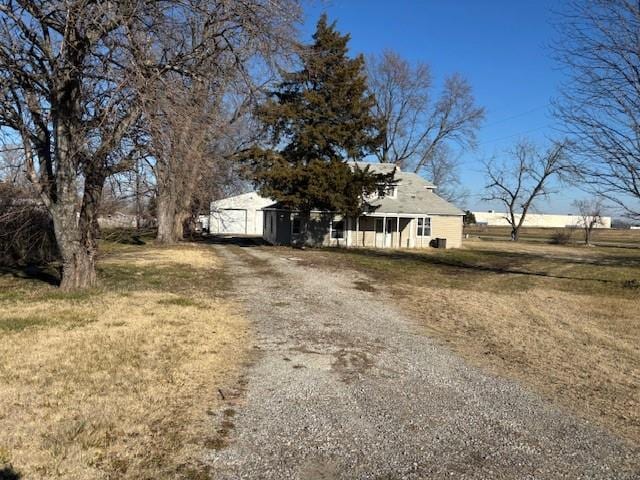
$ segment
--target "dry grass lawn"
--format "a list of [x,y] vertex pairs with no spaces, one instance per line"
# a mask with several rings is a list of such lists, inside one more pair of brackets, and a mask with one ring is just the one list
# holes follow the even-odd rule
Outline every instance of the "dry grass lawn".
[[[521,241],[543,242],[550,243],[554,242],[554,238],[557,234],[561,233],[567,236],[569,243],[583,244],[584,240],[584,231],[580,228],[557,228],[523,227],[520,234]],[[626,245],[640,247],[640,230],[622,229],[594,229],[592,236],[592,242],[610,245]],[[479,237],[486,240],[510,240],[511,231],[509,227],[499,226],[473,225],[465,226],[464,231],[472,237]]]
[[208,478],[206,467],[198,463],[210,445],[217,445],[218,411],[222,405],[218,390],[233,387],[245,356],[247,323],[221,295],[224,282],[221,264],[210,248],[187,245],[173,248],[105,245],[108,254],[100,263],[101,288],[87,293],[64,294],[44,282],[4,275],[0,276],[0,460],[0,479],[20,474],[24,479],[107,479]]
[[495,372],[522,381],[562,405],[617,432],[636,445],[640,445],[640,250],[576,247],[472,241],[459,250],[421,252],[348,250],[300,252],[311,263],[322,263],[338,269],[348,266],[369,274],[374,288],[382,288],[398,299],[398,304],[412,313],[428,334],[443,341],[471,361]]

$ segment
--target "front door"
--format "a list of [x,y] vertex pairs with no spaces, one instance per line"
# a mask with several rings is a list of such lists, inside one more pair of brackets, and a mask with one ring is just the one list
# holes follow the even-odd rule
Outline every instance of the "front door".
[[387,221],[385,237],[385,244],[384,246],[388,248],[393,246],[393,235],[397,229],[397,224],[398,218],[389,218],[385,221]]
[[397,229],[397,218],[375,218],[375,248],[389,248],[393,246],[393,236]]
[[375,248],[382,248],[385,246],[384,229],[384,218],[375,218]]

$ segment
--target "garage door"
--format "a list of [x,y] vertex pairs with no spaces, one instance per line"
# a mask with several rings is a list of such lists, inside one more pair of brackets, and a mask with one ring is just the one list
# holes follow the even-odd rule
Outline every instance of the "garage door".
[[247,225],[247,211],[244,209],[223,209],[218,212],[218,232],[226,234],[245,234]]

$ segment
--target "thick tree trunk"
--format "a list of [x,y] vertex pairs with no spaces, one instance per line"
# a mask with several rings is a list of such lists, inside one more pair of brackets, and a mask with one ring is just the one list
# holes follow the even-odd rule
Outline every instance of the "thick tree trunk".
[[85,249],[81,247],[66,249],[70,251],[63,255],[62,280],[60,286],[62,290],[69,291],[94,287],[97,283],[95,264],[95,252],[89,249]]
[[58,185],[64,185],[59,191],[57,204],[50,209],[53,220],[56,239],[62,258],[62,268],[61,289],[67,291],[94,287],[97,283],[96,269],[97,243],[99,232],[97,216],[106,174],[102,169],[85,171],[84,190],[79,212],[77,208],[77,203],[75,183],[70,180],[65,184],[61,180]]
[[80,228],[80,223],[75,208],[61,208],[52,211],[56,241],[62,257],[62,276],[60,286],[62,290],[68,291],[94,287],[97,281],[95,268],[96,248],[96,241],[92,234],[84,235]]
[[157,201],[157,215],[158,231],[156,239],[157,243],[167,245],[174,244],[183,239],[184,234],[183,221],[183,216],[177,212],[178,207],[176,198],[168,192],[159,189]]

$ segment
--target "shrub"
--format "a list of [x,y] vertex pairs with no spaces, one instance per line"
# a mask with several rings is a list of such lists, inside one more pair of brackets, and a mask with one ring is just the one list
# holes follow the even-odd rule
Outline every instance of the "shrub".
[[30,265],[42,265],[58,259],[58,252],[55,239],[52,220],[45,208],[32,198],[27,197],[21,189],[9,184],[0,181],[0,265],[12,267]]
[[574,232],[564,229],[560,230],[556,230],[552,235],[551,238],[551,243],[560,245],[564,245],[568,244],[572,242],[573,238],[572,233]]

